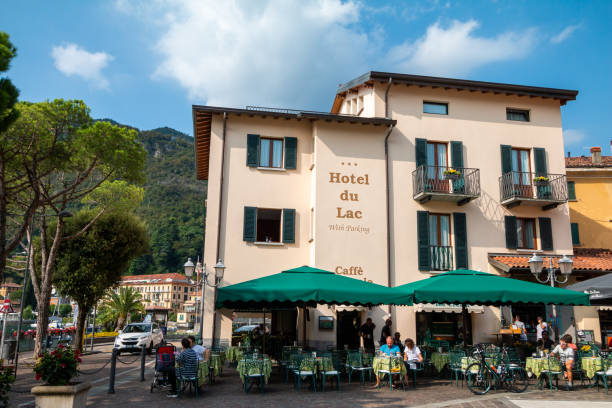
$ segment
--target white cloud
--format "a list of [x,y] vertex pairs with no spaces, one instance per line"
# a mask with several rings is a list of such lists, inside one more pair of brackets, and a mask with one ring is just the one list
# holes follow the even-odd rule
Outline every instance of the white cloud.
[[573,145],[577,144],[581,142],[586,138],[586,134],[582,130],[574,129],[564,129],[563,132],[564,142],[565,146]]
[[91,53],[73,43],[67,44],[53,47],[51,54],[54,60],[55,67],[61,72],[67,76],[78,76],[90,82],[93,86],[103,89],[108,88],[109,83],[102,73],[103,70],[114,57],[104,52],[97,52]]
[[[152,49],[160,58],[152,73],[153,79],[174,81],[186,90],[191,100],[211,105],[242,106],[250,104],[304,108],[320,107],[326,96],[330,106],[337,83],[349,80],[370,70],[390,69],[417,74],[448,75],[465,75],[488,63],[522,58],[534,48],[536,30],[530,29],[519,32],[505,32],[492,37],[476,36],[474,32],[479,24],[473,20],[463,22],[455,21],[446,29],[437,23],[430,26],[422,37],[413,42],[406,42],[389,50],[385,43],[385,31],[378,26],[369,26],[363,22],[372,11],[367,4],[354,0],[262,0],[257,2],[233,0],[220,1],[208,0],[136,1],[116,0],[116,9],[155,27],[151,41]],[[436,7],[448,7],[447,3],[432,1]]]
[[448,28],[444,28],[438,23],[429,26],[424,36],[412,43],[406,42],[390,50],[389,55],[390,62],[400,70],[413,73],[434,75],[455,76],[465,75],[477,68],[490,63],[523,58],[532,50],[536,42],[535,29],[528,29],[522,32],[505,32],[493,37],[478,37],[473,33],[480,24],[474,20],[469,20],[465,22],[453,21]]
[[570,36],[581,26],[577,25],[570,25],[564,29],[558,34],[552,37],[551,36],[550,42],[556,44],[560,43],[567,39]]

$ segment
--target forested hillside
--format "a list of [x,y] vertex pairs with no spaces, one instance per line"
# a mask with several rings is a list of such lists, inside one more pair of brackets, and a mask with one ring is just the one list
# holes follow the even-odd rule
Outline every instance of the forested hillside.
[[181,272],[188,257],[195,258],[202,253],[206,191],[206,182],[196,180],[195,171],[195,158],[192,138],[171,128],[164,127],[148,131],[140,131],[140,139],[148,153],[146,164],[147,180],[145,186],[145,198],[137,212],[146,222],[151,235],[151,253],[136,259],[130,268],[129,274]]

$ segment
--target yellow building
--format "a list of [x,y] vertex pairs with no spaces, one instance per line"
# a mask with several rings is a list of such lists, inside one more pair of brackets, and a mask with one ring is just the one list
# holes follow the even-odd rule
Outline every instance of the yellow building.
[[[11,293],[15,292],[21,289],[21,285],[15,283],[9,282],[4,282],[0,287],[0,296],[3,300],[7,298],[11,295]],[[15,307],[19,307],[20,302],[19,298],[11,301],[12,306],[15,308]]]
[[590,157],[582,156],[575,157],[567,156],[566,161],[566,169],[570,202],[570,217],[572,225],[572,231],[573,245],[588,248],[612,248],[612,156],[602,156],[600,147],[592,147]]
[[189,300],[190,295],[194,293],[194,282],[185,276],[177,273],[170,273],[166,274],[160,274],[129,276],[123,276],[119,287],[130,287],[140,293],[143,299],[143,305],[147,308],[164,308],[177,314],[183,311],[183,304]]

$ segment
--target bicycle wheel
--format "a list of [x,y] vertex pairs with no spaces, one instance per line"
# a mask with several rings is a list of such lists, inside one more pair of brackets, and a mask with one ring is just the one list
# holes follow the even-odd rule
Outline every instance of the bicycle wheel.
[[509,387],[511,392],[517,393],[521,393],[525,391],[528,387],[528,378],[526,370],[523,368],[514,368],[508,373],[509,379]]
[[486,366],[479,362],[472,363],[466,370],[465,374],[467,385],[471,392],[477,395],[484,395],[490,390],[491,386],[492,374]]

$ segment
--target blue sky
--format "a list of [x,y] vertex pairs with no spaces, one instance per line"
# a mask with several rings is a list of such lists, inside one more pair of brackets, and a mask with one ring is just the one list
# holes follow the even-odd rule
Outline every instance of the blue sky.
[[143,129],[167,126],[192,134],[191,104],[207,104],[238,107],[250,105],[329,110],[337,86],[371,69],[580,90],[578,99],[562,108],[566,147],[573,155],[586,154],[591,146],[602,146],[604,154],[610,154],[609,93],[612,89],[612,1],[407,1],[302,1],[296,0],[240,1],[175,0],[171,1],[83,1],[11,2],[4,4],[0,20],[0,29],[9,33],[19,52],[8,75],[21,91],[21,100],[37,101],[55,98],[77,98],[87,102],[95,118],[109,118]]

